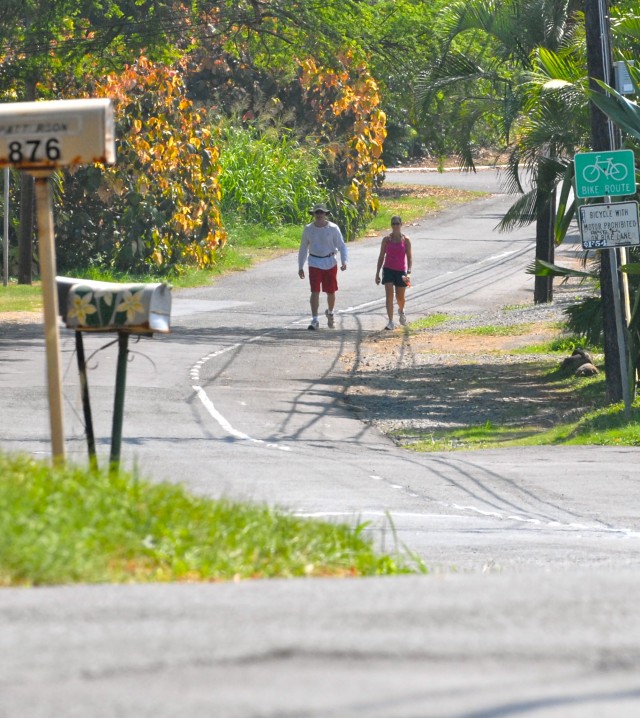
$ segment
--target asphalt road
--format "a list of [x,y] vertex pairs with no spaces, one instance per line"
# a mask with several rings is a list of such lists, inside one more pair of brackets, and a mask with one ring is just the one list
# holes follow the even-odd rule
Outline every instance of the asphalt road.
[[[353,417],[342,395],[350,379],[339,358],[384,325],[384,298],[374,279],[379,238],[352,244],[347,272],[340,275],[337,329],[307,332],[308,285],[297,278],[295,256],[289,255],[199,289],[175,293],[172,334],[138,343],[128,370],[123,462],[158,480],[181,481],[198,493],[270,502],[304,515],[371,522],[371,535],[387,550],[398,541],[421,556],[431,571],[427,576],[388,579],[273,581],[218,585],[67,587],[0,591],[0,718],[19,716],[363,716],[368,717],[635,716],[640,712],[638,574],[640,523],[637,516],[637,449],[577,447],[423,455],[407,454]],[[452,307],[464,311],[531,300],[532,280],[522,271],[533,255],[532,227],[501,235],[492,231],[511,198],[493,196],[406,228],[414,243],[414,283],[406,305],[410,318]],[[41,327],[26,327],[0,336],[0,389],[4,398],[2,448],[49,454]],[[101,461],[108,455],[116,351],[110,346],[94,356],[89,380]],[[70,457],[83,461],[85,453],[71,336],[63,333],[67,446]],[[88,352],[107,344],[108,337],[89,337]]]

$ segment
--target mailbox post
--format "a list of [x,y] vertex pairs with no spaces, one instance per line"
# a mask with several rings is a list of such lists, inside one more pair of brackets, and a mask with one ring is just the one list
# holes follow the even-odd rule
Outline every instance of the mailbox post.
[[53,171],[66,166],[96,163],[114,164],[115,159],[113,107],[110,99],[84,99],[0,104],[0,167],[11,167],[31,173],[35,177],[38,227],[43,298],[48,389],[53,461],[61,464],[65,459],[59,336],[57,323],[58,313],[55,248],[50,176]]
[[110,470],[117,472],[120,462],[129,334],[151,336],[154,332],[168,333],[170,329],[171,287],[166,283],[125,284],[87,280],[65,277],[56,277],[60,314],[67,328],[75,330],[77,357],[90,463],[97,468],[97,461],[82,336],[84,332],[97,333],[118,332],[118,355],[111,441]]

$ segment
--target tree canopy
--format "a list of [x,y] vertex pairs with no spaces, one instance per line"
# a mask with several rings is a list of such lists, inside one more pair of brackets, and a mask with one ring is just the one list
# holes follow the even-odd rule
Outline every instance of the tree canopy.
[[[216,260],[202,242],[214,248],[224,242],[224,218],[220,214],[218,177],[221,139],[220,127],[234,125],[250,133],[273,131],[287,136],[290,148],[307,149],[319,186],[350,236],[377,210],[375,192],[384,177],[385,165],[428,155],[439,157],[457,152],[462,165],[472,166],[479,148],[510,148],[515,180],[520,165],[535,167],[541,190],[518,203],[507,222],[537,218],[561,172],[563,158],[584,143],[584,35],[580,0],[200,0],[5,0],[0,8],[0,98],[4,101],[90,96],[131,83],[134,93],[116,92],[120,156],[126,161],[113,170],[89,169],[99,199],[87,197],[83,187],[73,188],[83,173],[66,173],[61,188],[81,201],[77,212],[97,211],[107,195],[131,234],[136,232],[135,212],[148,218],[146,200],[126,208],[125,204],[141,194],[136,187],[145,173],[167,172],[167,194],[157,201],[154,228],[162,237],[146,235],[134,261],[162,268],[190,257],[202,265]],[[640,26],[631,0],[612,3],[612,25],[620,41],[617,55],[630,57],[640,46]],[[170,113],[163,98],[162,77],[181,88]],[[79,247],[106,239],[98,233],[115,232],[105,218],[95,224],[96,236],[69,245]],[[172,165],[171,141],[195,174],[189,179]],[[211,184],[206,212],[195,188],[204,170]],[[133,260],[111,236],[114,263]],[[194,224],[184,223],[182,239],[172,233],[189,210]],[[159,153],[147,167],[142,139]],[[64,215],[70,238],[76,230],[71,211]],[[128,187],[131,197],[113,190]],[[147,97],[135,94],[144,87]],[[164,131],[152,133],[165,122]]]

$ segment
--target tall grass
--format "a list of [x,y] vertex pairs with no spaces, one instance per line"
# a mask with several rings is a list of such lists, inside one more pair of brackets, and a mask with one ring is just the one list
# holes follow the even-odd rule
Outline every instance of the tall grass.
[[289,132],[281,128],[262,131],[249,127],[228,125],[222,130],[221,145],[221,168],[220,182],[222,194],[221,207],[225,225],[260,224],[272,227],[287,224],[298,224],[309,221],[309,209],[312,203],[323,200],[326,194],[321,185],[320,170],[321,154],[314,146],[302,144]]
[[193,496],[179,485],[148,483],[127,475],[93,472],[75,467],[56,467],[25,457],[0,454],[0,586],[53,584],[82,582],[215,581],[245,578],[384,575],[415,572],[424,568],[413,557],[378,553],[364,532],[366,524],[356,526],[303,519],[269,507]]

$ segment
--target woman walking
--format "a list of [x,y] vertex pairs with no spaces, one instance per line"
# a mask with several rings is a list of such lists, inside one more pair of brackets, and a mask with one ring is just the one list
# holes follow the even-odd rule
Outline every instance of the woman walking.
[[[375,281],[377,285],[382,282],[385,288],[388,322],[384,329],[391,330],[395,329],[394,316],[394,291],[398,309],[399,321],[402,326],[407,323],[405,311],[405,293],[412,267],[412,252],[410,239],[401,232],[402,220],[398,215],[391,217],[392,232],[383,238],[378,259]],[[379,275],[382,268],[382,281]]]

